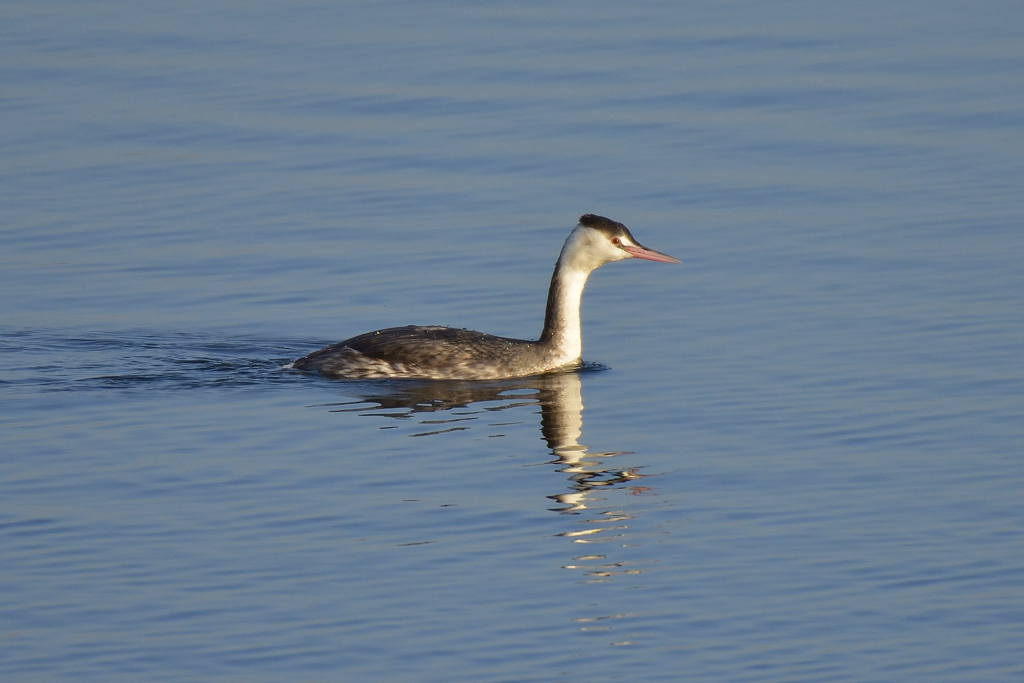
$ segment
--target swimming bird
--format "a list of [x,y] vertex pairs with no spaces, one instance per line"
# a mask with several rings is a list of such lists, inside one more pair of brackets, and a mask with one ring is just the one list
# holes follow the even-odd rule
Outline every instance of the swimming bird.
[[676,258],[641,246],[623,224],[601,216],[585,214],[564,242],[551,279],[543,329],[537,341],[501,337],[468,330],[437,326],[408,326],[383,329],[356,336],[314,352],[294,362],[291,367],[298,370],[319,372],[332,377],[356,379],[396,378],[443,380],[493,380],[536,375],[578,364],[582,349],[580,315],[581,296],[589,274],[604,263],[633,258],[669,263],[680,263]]

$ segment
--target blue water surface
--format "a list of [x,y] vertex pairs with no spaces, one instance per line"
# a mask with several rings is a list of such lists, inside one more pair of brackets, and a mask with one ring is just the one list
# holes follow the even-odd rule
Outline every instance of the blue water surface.
[[[0,663],[2,681],[752,681],[1021,681],[1024,668],[1024,37],[1021,3],[604,2],[76,3],[10,1],[0,6]],[[584,366],[581,371],[505,382],[341,382],[288,371],[288,362],[335,340],[393,324],[443,324],[526,338],[539,334],[550,269],[577,216],[592,211],[625,222],[643,244],[679,257],[683,265],[619,262],[593,273],[583,300]]]

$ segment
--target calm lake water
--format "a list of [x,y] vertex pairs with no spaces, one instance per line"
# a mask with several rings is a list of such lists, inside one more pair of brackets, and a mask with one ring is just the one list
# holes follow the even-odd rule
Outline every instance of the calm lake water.
[[[1024,668],[1024,4],[1016,2],[421,3],[10,2],[0,5],[0,658],[2,681],[463,681],[467,683],[635,681],[1022,681]],[[502,383],[338,382],[282,370],[284,364],[328,343],[386,325],[443,324],[526,338],[539,333],[549,273],[564,237],[586,211],[624,221],[643,244],[681,258],[683,265],[619,262],[594,273],[584,296],[584,370]]]

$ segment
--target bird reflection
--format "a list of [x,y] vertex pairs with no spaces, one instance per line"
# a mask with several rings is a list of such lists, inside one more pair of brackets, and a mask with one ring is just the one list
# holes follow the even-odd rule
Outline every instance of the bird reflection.
[[[583,404],[579,371],[569,371],[533,377],[487,382],[432,381],[353,384],[360,400],[329,405],[332,411],[400,419],[419,418],[418,424],[429,428],[410,436],[419,437],[469,429],[480,412],[498,413],[512,408],[539,405],[541,433],[553,458],[547,463],[568,476],[568,489],[546,497],[557,504],[552,511],[567,515],[586,515],[577,528],[558,534],[574,543],[589,546],[623,539],[632,517],[622,510],[603,506],[602,490],[627,488],[631,494],[638,495],[651,490],[637,482],[651,475],[640,474],[637,468],[609,468],[604,461],[629,452],[592,452],[581,442]],[[608,563],[606,554],[589,551],[574,558],[565,568],[583,571],[591,582],[608,581],[613,575],[642,573],[640,569],[624,567],[625,563]],[[429,416],[424,413],[436,413],[437,417]]]
[[587,504],[597,489],[624,484],[645,476],[637,473],[636,468],[622,469],[602,467],[603,461],[597,458],[610,458],[627,452],[612,452],[590,453],[588,447],[579,443],[582,433],[582,415],[583,407],[580,378],[575,372],[549,377],[544,390],[540,391],[538,399],[541,405],[541,431],[560,471],[569,475],[570,491],[548,496],[562,505],[553,511],[578,514],[587,508]]

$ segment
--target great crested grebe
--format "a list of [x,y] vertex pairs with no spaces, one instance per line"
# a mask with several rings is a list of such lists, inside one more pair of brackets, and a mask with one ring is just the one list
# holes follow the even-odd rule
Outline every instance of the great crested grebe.
[[624,225],[601,216],[587,214],[582,216],[562,247],[550,284],[543,330],[537,341],[500,337],[469,330],[437,326],[406,326],[369,332],[326,347],[294,362],[292,368],[305,371],[314,371],[338,378],[365,379],[388,378],[470,380],[503,379],[536,375],[578,363],[581,353],[580,305],[582,292],[589,274],[604,263],[632,258],[669,263],[680,263],[676,258],[641,246]]

